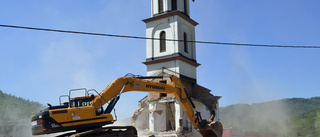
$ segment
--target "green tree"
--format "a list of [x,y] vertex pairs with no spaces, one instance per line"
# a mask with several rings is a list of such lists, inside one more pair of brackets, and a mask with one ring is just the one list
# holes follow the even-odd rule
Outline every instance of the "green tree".
[[[315,127],[315,131],[318,137],[320,137],[320,111],[319,109],[315,117],[315,121],[314,125]],[[320,110],[320,106],[319,108]]]
[[231,127],[234,129],[249,131],[263,132],[274,133],[278,136],[303,137],[320,137],[320,97],[313,97],[311,98],[297,98],[285,99],[249,105],[250,104],[238,104],[232,105],[225,107],[220,108],[220,117],[222,124],[226,127]]
[[43,108],[44,108],[44,106],[37,102],[33,102],[22,98],[21,97],[17,97],[10,94],[7,94],[3,92],[0,89],[0,122],[15,122],[21,119],[29,119],[31,115],[32,112],[36,112]]

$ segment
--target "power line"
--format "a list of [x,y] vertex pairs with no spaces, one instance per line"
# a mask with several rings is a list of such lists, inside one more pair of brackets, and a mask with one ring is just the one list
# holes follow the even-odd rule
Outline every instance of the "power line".
[[[62,30],[54,29],[39,28],[31,27],[20,26],[8,25],[1,25],[0,23],[0,27],[14,28],[25,29],[33,30],[48,31],[52,32],[69,33],[77,34],[90,35],[100,36],[115,37],[123,38],[140,39],[145,39],[160,40],[160,38],[152,38],[135,36],[121,35],[98,33],[87,32],[77,31]],[[299,45],[295,46],[291,45],[279,45],[261,44],[257,44],[239,43],[219,42],[200,41],[199,41],[187,41],[185,42],[199,43],[204,44],[223,45],[245,46],[262,47],[270,47],[289,48],[320,48],[320,46],[313,46]],[[171,41],[175,41],[184,42],[184,40],[166,39],[164,40]]]

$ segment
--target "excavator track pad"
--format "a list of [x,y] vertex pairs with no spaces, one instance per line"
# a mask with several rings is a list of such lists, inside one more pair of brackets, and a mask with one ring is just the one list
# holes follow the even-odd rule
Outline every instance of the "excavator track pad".
[[137,131],[135,127],[131,126],[113,126],[109,127],[105,127],[97,129],[86,131],[87,132],[76,133],[70,136],[71,137],[137,137]]

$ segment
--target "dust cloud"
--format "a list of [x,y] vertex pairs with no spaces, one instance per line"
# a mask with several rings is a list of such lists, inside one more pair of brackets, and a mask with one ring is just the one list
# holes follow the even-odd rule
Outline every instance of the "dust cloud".
[[261,77],[260,72],[255,69],[250,61],[250,56],[245,50],[241,49],[236,50],[232,51],[233,56],[233,66],[231,76],[237,91],[234,91],[237,96],[232,98],[228,98],[224,97],[224,99],[232,99],[243,104],[237,104],[224,107],[220,109],[220,118],[222,123],[226,129],[232,129],[234,133],[232,134],[242,136],[287,136],[289,120],[288,109],[286,105],[283,100],[271,101],[278,98],[279,94],[276,87],[272,86],[272,81],[268,81],[268,79]]

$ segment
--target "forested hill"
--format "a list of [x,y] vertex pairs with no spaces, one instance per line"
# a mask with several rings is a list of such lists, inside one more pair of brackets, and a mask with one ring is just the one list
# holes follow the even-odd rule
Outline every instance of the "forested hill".
[[312,136],[320,136],[320,97],[315,97],[311,98],[297,98],[285,99],[249,105],[250,104],[238,104],[232,105],[225,107],[220,108],[220,117],[221,121],[225,128],[232,128],[233,130],[244,131],[250,131],[264,133],[272,133],[278,136],[305,136],[303,137]]
[[31,115],[32,112],[36,112],[45,107],[41,104],[37,102],[30,101],[22,98],[11,95],[5,93],[0,90],[0,124],[2,123],[11,122],[15,122],[21,119],[29,119]]

